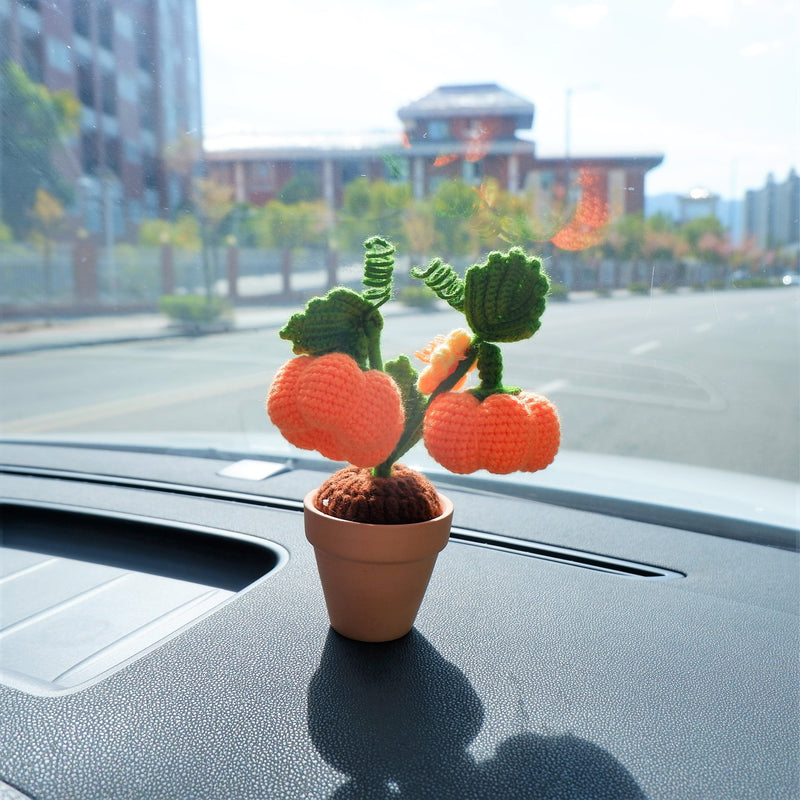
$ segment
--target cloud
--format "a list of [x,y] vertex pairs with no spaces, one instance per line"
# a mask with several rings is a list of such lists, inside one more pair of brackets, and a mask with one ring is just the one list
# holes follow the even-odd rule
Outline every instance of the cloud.
[[674,0],[668,14],[671,19],[688,19],[693,18],[700,19],[716,27],[723,27],[730,22],[734,6],[730,0]]
[[778,39],[768,41],[754,41],[745,46],[741,50],[741,54],[746,57],[751,58],[756,58],[776,52],[783,48],[783,42]]
[[589,3],[577,5],[562,4],[554,5],[551,9],[552,15],[561,22],[572,27],[589,28],[597,26],[608,14],[608,6],[604,3]]

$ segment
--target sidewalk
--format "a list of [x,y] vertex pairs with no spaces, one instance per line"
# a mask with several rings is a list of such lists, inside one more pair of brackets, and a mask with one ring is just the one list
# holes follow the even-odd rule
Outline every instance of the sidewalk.
[[[0,322],[0,357],[10,355],[73,347],[186,337],[200,335],[171,324],[165,315],[158,313],[138,313],[98,316],[23,320]],[[233,326],[227,331],[218,331],[213,334],[281,328],[292,314],[302,310],[302,305],[296,303],[291,305],[245,306],[235,308]],[[416,312],[408,308],[396,302],[389,302],[381,310],[385,316]]]
[[[140,340],[153,340],[198,335],[174,325],[161,313],[122,313],[116,314],[68,317],[36,318],[0,321],[0,356],[69,347],[121,343]],[[302,309],[302,303],[290,304],[243,305],[236,308],[232,330],[240,331],[282,327],[291,314]],[[279,297],[281,290],[281,276],[276,273],[264,276],[241,276],[237,284],[238,293],[243,299],[261,297]],[[292,277],[292,288],[296,291],[313,290],[324,294],[327,275],[324,271],[297,272]],[[358,265],[346,265],[339,268],[340,284],[358,283],[362,267]],[[227,295],[227,281],[223,280],[216,285],[216,293],[223,297]]]
[[[200,335],[174,325],[162,313],[120,313],[98,316],[64,317],[29,319],[0,322],[0,357],[10,355],[72,347],[174,338]],[[233,325],[228,331],[243,331],[281,328],[292,314],[302,309],[302,303],[297,302],[286,305],[243,305],[235,308]],[[384,316],[420,313],[418,309],[393,301],[380,308]],[[570,303],[597,299],[595,292],[570,292]],[[613,293],[613,297],[629,295],[623,289]],[[225,333],[225,331],[213,331],[206,335]]]
[[[132,341],[185,337],[191,334],[171,324],[165,315],[157,313],[142,313],[84,317],[28,320],[0,323],[0,356],[69,347],[122,343]],[[236,308],[232,330],[237,331],[281,327],[297,307],[269,306],[271,307]]]

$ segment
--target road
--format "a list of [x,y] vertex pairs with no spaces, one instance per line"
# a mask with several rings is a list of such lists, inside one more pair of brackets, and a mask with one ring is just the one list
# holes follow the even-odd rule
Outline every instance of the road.
[[[635,297],[592,298],[549,305],[540,331],[529,341],[503,346],[506,382],[549,395],[560,408],[565,449],[644,457],[800,481],[800,291],[767,289]],[[146,341],[10,355],[0,359],[0,433],[9,434],[195,431],[236,433],[246,437],[272,431],[262,405],[270,376],[292,353],[272,329],[195,338]],[[462,324],[460,314],[446,310],[430,313],[397,313],[387,319],[383,340],[384,358],[422,348],[434,335]]]

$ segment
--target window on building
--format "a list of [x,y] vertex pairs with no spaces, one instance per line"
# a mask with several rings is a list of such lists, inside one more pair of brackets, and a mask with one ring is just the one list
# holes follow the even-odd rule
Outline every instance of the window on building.
[[98,139],[97,132],[93,130],[84,130],[81,135],[81,161],[82,169],[84,174],[92,175],[96,174],[99,165],[98,148]]
[[463,180],[466,184],[479,185],[483,178],[483,162],[479,160],[477,161],[471,161],[463,160],[462,174]]
[[105,166],[111,171],[118,176],[120,175],[121,165],[121,146],[119,138],[115,137],[108,137],[105,142]]
[[78,65],[77,71],[78,89],[78,97],[83,105],[93,108],[95,103],[93,75],[91,64],[86,61],[81,61]]
[[365,162],[359,159],[352,159],[343,162],[341,169],[341,179],[343,184],[347,184],[361,177],[366,177],[367,171]]
[[96,8],[98,32],[98,40],[101,47],[109,50],[113,49],[113,10],[107,0],[99,0]]
[[112,116],[116,115],[117,111],[116,83],[114,73],[104,73],[101,79],[101,106],[104,113]]
[[21,54],[22,58],[22,65],[29,77],[36,82],[42,82],[44,77],[43,60],[43,49],[42,40],[39,34],[29,34],[24,37],[21,44],[22,50]]
[[153,48],[152,39],[146,35],[146,32],[140,32],[136,38],[137,58],[140,69],[149,72],[153,71]]
[[267,162],[258,162],[250,165],[249,182],[254,189],[258,191],[269,191],[273,189],[274,179],[272,165]]
[[428,125],[428,138],[432,140],[442,140],[448,138],[449,134],[449,123],[444,120],[431,120]]
[[139,109],[140,107],[140,124],[143,129],[151,131],[155,131],[155,105],[153,92],[151,88],[147,87],[141,87],[139,96],[140,100]]
[[143,158],[143,182],[146,189],[156,189],[158,186],[158,161],[154,156],[147,154]]
[[90,11],[89,0],[75,0],[73,7],[73,25],[75,33],[85,37],[89,38],[91,34]]

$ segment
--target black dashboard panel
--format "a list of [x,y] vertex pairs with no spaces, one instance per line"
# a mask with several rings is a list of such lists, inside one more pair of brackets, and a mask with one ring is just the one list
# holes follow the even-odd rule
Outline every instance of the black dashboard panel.
[[304,537],[299,500],[320,481],[320,472],[291,465],[257,484],[219,478],[225,459],[157,456],[96,449],[3,446],[2,496],[17,515],[3,527],[23,532],[25,507],[66,507],[112,518],[144,517],[159,527],[230,532],[236,541],[261,540],[281,555],[280,568],[261,573],[220,604],[87,683],[49,695],[0,684],[0,781],[33,798],[721,798],[797,798],[798,794],[798,588],[800,561],[797,552],[512,497],[444,486],[456,505],[453,536],[438,563],[413,632],[397,642],[377,645],[353,643],[330,631],[311,551]]

